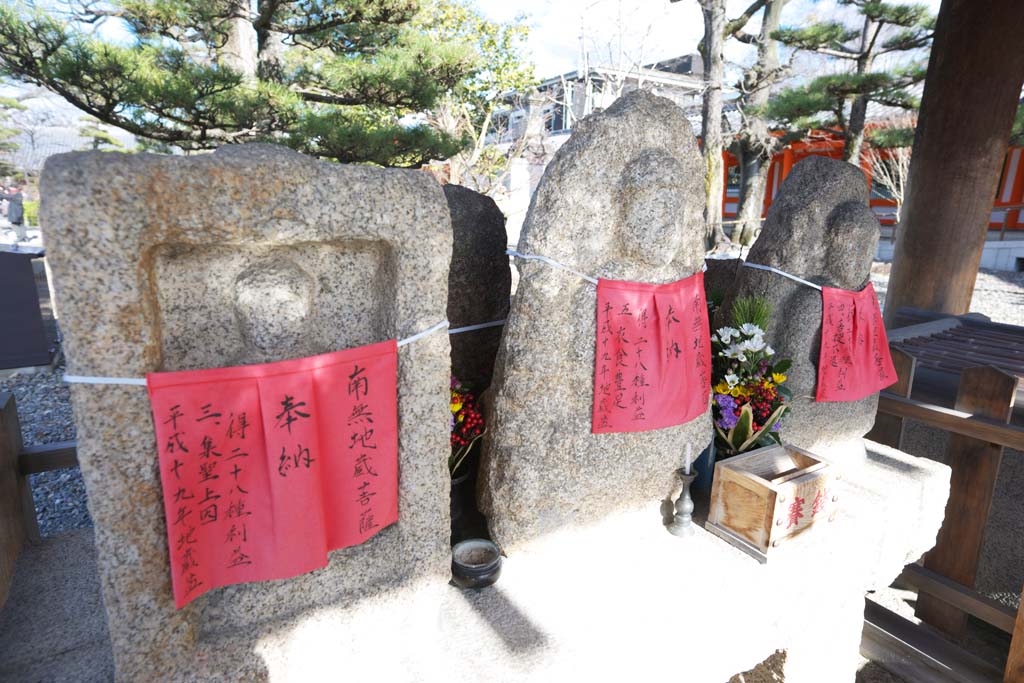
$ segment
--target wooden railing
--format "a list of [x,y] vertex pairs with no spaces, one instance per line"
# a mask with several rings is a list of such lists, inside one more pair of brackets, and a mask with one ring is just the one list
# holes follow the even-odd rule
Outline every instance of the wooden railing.
[[0,392],[0,607],[5,603],[13,576],[15,565],[25,542],[35,543],[41,541],[30,482],[28,475],[54,470],[72,468],[78,466],[76,442],[62,442],[41,446],[23,447],[20,424],[14,395]]
[[951,433],[946,455],[952,470],[951,489],[944,522],[935,547],[926,554],[923,565],[909,565],[901,575],[901,580],[919,589],[916,612],[920,619],[957,640],[963,637],[968,614],[1012,635],[1011,647],[1003,678],[1004,683],[1024,683],[1024,593],[1021,608],[1016,611],[973,590],[981,553],[982,541],[995,489],[996,478],[1004,447],[1024,451],[1024,429],[1009,424],[1019,381],[1017,376],[990,366],[967,368],[961,372],[955,408],[948,408],[911,399],[916,360],[896,347],[890,347],[900,381],[880,396],[875,426],[868,438],[898,448],[902,446],[905,420],[910,419]]

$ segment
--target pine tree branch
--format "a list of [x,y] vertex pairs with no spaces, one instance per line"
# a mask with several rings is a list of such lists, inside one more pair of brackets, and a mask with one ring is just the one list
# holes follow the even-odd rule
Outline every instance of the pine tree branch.
[[[727,22],[724,31],[725,36],[732,36],[744,42],[752,42],[754,37],[742,30],[750,20],[754,14],[763,8],[768,0],[754,0],[739,17]],[[750,40],[741,39],[738,34],[745,36]]]

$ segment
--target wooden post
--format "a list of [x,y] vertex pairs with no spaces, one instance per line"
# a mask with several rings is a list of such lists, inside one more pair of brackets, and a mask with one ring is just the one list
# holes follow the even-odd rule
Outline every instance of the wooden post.
[[[945,518],[935,547],[925,555],[924,567],[973,589],[985,530],[1003,450],[1002,446],[956,434],[951,434],[947,453],[952,472],[950,496],[947,503]],[[976,367],[965,370],[961,375],[955,409],[1007,422],[1011,418],[1018,382],[1018,378],[993,367]],[[915,614],[925,622],[956,638],[962,637],[966,624],[966,615],[961,611],[926,593],[920,593]]]
[[[877,412],[874,425],[865,438],[901,450],[904,433],[904,418],[892,415]],[[914,375],[916,370],[916,359],[908,354],[890,344],[890,353],[898,378],[895,384],[886,389],[886,393],[891,393],[904,398],[910,398],[912,393]]]
[[1022,591],[1022,599],[1019,607],[1004,676],[1003,683],[1024,683],[1024,591]]
[[5,603],[13,579],[14,569],[27,535],[23,514],[21,489],[23,485],[23,480],[18,471],[18,461],[22,443],[21,434],[14,396],[8,393],[0,393],[0,607]]
[[988,228],[991,210],[1024,77],[1024,49],[1008,50],[1005,46],[1018,44],[1024,32],[1024,14],[1019,0],[943,0],[938,14],[913,149],[908,190],[900,224],[885,309],[888,324],[899,309],[908,306],[957,315],[968,312]]

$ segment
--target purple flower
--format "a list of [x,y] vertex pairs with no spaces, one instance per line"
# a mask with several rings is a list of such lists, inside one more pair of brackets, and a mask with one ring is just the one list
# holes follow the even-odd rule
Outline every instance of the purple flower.
[[781,421],[777,421],[772,427],[770,431],[775,432],[779,431],[781,423]]
[[730,429],[736,425],[739,418],[734,413],[736,406],[735,399],[728,395],[719,393],[715,393],[714,398],[715,402],[719,406],[721,415],[715,422],[717,426],[723,429]]

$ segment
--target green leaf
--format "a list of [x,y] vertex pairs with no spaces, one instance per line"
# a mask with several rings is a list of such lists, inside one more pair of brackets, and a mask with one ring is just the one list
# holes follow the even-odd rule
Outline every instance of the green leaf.
[[781,359],[772,365],[772,371],[778,373],[784,373],[788,371],[792,366],[792,359]]
[[740,453],[744,449],[742,445],[749,439],[753,428],[753,415],[751,407],[747,404],[742,407],[737,423],[730,431],[728,440]]
[[[765,422],[763,427],[742,443],[738,449],[741,452],[745,451],[755,442],[763,436],[771,433],[770,429],[783,415],[789,406],[779,406],[768,418]],[[749,406],[744,406],[745,410]]]
[[779,394],[788,400],[792,400],[793,397],[792,392],[789,388],[784,385],[776,385],[776,388]]

